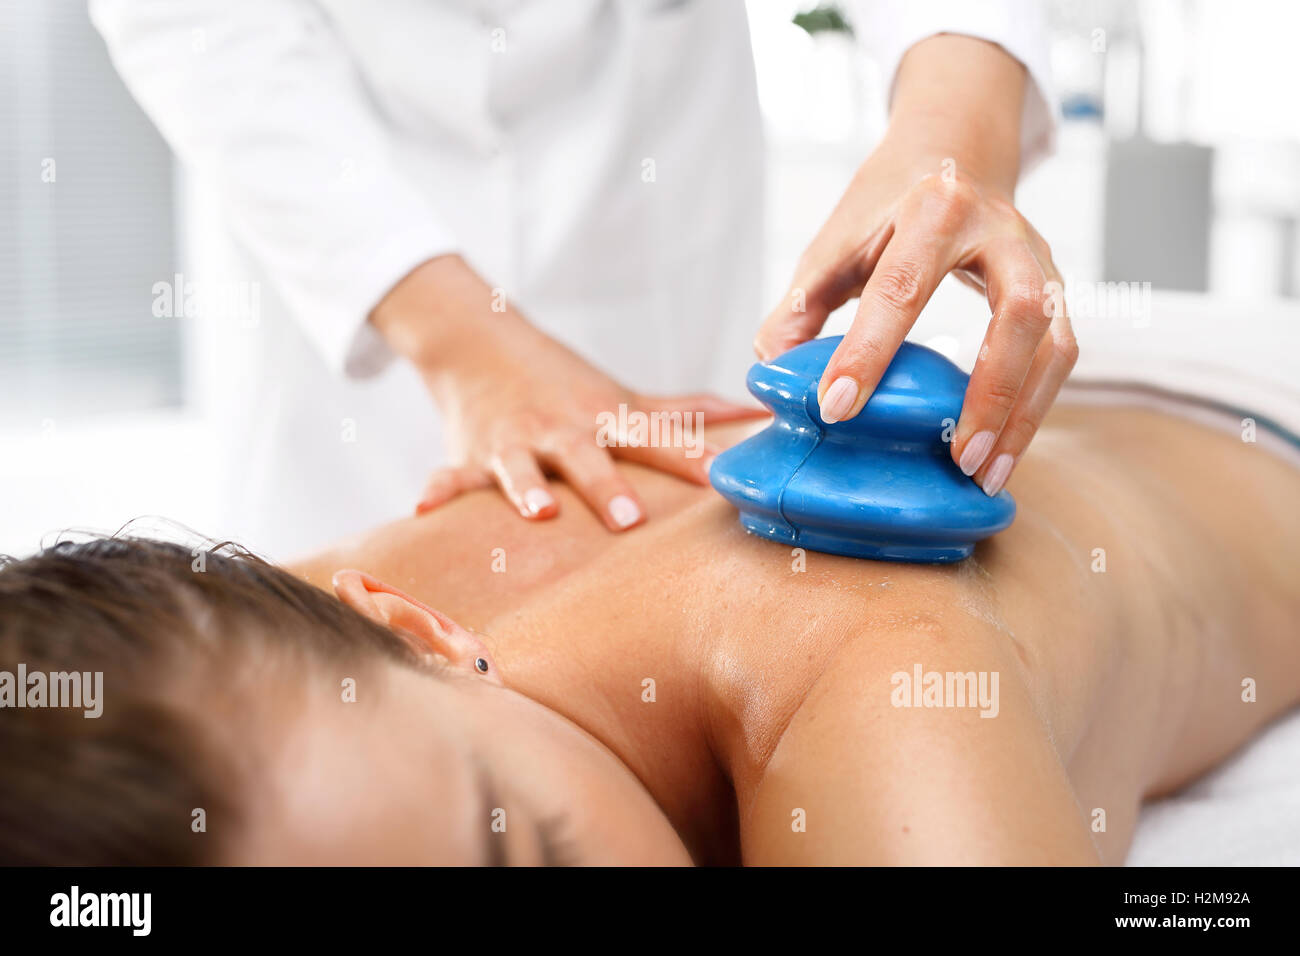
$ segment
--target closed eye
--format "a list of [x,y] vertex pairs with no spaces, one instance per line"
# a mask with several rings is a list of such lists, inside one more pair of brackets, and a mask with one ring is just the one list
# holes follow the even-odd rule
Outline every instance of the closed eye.
[[537,825],[537,833],[542,852],[542,865],[547,866],[577,866],[576,846],[569,833],[569,818],[563,815],[557,815],[539,819]]

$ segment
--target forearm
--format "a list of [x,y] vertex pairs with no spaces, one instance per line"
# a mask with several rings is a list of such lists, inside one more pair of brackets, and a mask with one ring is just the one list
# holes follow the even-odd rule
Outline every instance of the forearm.
[[965,36],[944,34],[928,38],[912,47],[903,58],[897,74],[885,146],[906,154],[912,162],[941,170],[945,160],[954,160],[959,173],[1011,195],[1020,171],[1020,128],[1026,78],[1024,66],[996,44]]

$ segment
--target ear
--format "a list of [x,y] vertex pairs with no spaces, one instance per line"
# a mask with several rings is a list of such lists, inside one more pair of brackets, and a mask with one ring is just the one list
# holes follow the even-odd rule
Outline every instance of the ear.
[[[480,637],[457,625],[453,620],[403,592],[357,570],[345,569],[334,573],[332,581],[336,595],[345,604],[373,621],[389,628],[405,639],[418,654],[433,654],[443,659],[447,666],[497,684],[502,684],[495,662]],[[487,672],[479,670],[478,660],[487,662]]]

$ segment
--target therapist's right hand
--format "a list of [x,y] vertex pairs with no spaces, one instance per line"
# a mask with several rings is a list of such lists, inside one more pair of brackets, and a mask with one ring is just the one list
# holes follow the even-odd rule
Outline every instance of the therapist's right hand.
[[393,348],[416,366],[444,418],[454,464],[434,472],[416,509],[418,514],[429,511],[465,492],[496,485],[523,517],[536,520],[555,516],[560,506],[548,487],[547,474],[558,476],[572,487],[610,531],[621,531],[643,522],[646,510],[633,488],[615,468],[614,458],[635,462],[704,485],[715,449],[697,435],[687,447],[598,446],[597,423],[600,413],[618,414],[620,404],[643,412],[703,412],[707,423],[762,416],[763,411],[705,394],[668,398],[645,397],[625,388],[531,325],[458,256],[442,256],[424,263],[399,283],[371,313],[371,321]]

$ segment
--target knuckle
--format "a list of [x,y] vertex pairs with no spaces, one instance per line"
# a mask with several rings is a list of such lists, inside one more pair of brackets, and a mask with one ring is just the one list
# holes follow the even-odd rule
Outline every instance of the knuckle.
[[1005,223],[1010,224],[1018,235],[1028,238],[1031,228],[1028,221],[1012,203],[1001,197],[993,197],[988,200],[989,207],[996,216]]
[[607,482],[618,479],[618,473],[612,453],[613,449],[602,449],[597,453],[584,453],[580,456],[573,459],[585,482],[589,485]]
[[610,454],[606,453],[598,456],[593,456],[591,461],[589,470],[593,480],[612,485],[616,485],[621,488],[626,486],[617,469],[614,457]]
[[986,403],[1001,412],[1008,412],[1014,405],[1019,393],[1019,384],[997,376],[986,384],[982,393]]
[[1061,318],[1068,319],[1068,309],[1066,301],[1064,284],[1056,278],[1051,278],[1044,284],[1043,313],[1050,320]]
[[1027,416],[1019,418],[1004,429],[1002,439],[1000,443],[1003,449],[1017,456],[1025,449],[1036,432],[1039,423]]
[[484,462],[494,470],[501,470],[519,460],[521,455],[527,454],[528,450],[525,446],[514,440],[508,441],[498,441],[491,446],[484,457]]
[[1033,224],[1022,216],[1021,220],[1023,224],[1026,238],[1031,248],[1039,259],[1041,264],[1048,269],[1049,273],[1055,273],[1053,251],[1051,246],[1040,232],[1035,228]]
[[1079,347],[1075,335],[1067,330],[1053,336],[1053,349],[1061,363],[1068,369],[1073,369],[1079,357]]
[[1043,327],[1048,320],[1037,317],[1028,309],[1022,308],[1004,308],[999,311],[996,322],[1003,330],[1018,338],[1022,336],[1035,336],[1041,333]]
[[1007,325],[1015,332],[1040,334],[1049,325],[1052,308],[1050,304],[1052,300],[1048,290],[1028,284],[1016,284],[1004,292],[999,308],[999,322]]
[[1037,317],[1045,317],[1044,306],[1050,297],[1045,283],[1026,280],[1019,280],[1011,284],[1006,293],[1008,305],[1012,310],[1025,312]]
[[623,495],[635,499],[636,495],[631,487],[616,470],[611,467],[610,471],[601,475],[595,486],[602,500],[608,500],[619,495]]
[[931,177],[923,181],[920,197],[920,209],[927,217],[931,217],[941,227],[954,228],[969,219],[975,211],[980,201],[979,195],[972,185],[960,179],[946,183],[941,177]]
[[502,417],[490,422],[482,432],[472,438],[477,449],[479,462],[493,458],[502,450],[518,444],[525,440],[522,436],[532,436],[539,432],[534,422],[511,415]]
[[504,436],[494,443],[492,450],[494,454],[504,458],[516,457],[530,452],[530,444],[517,435]]
[[887,362],[891,357],[886,346],[876,338],[869,336],[862,336],[846,344],[842,357],[835,363],[837,367],[845,371],[859,371],[865,368],[871,368]]
[[548,423],[545,415],[534,408],[513,408],[498,418],[503,428],[514,434],[530,434],[546,427]]
[[907,312],[920,308],[922,293],[922,270],[919,264],[907,260],[896,264],[880,274],[874,289],[874,296],[876,301],[897,312]]
[[594,505],[603,507],[609,501],[620,494],[627,494],[626,488],[618,482],[616,478],[603,474],[587,475],[578,482],[579,493],[586,500]]
[[548,450],[561,457],[570,458],[583,454],[594,442],[593,437],[585,432],[571,429],[562,429],[550,433],[547,438],[546,443]]

